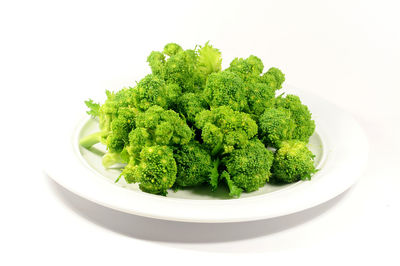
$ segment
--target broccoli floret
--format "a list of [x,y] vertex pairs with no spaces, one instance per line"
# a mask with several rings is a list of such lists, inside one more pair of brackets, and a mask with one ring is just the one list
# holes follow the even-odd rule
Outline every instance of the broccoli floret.
[[[245,59],[241,58],[236,58],[232,61],[228,70],[239,76],[244,82],[244,86],[247,104],[248,104],[247,108],[243,108],[244,111],[250,113],[255,120],[262,114],[267,107],[273,106],[273,102],[277,85],[275,77],[278,72],[281,73],[277,68],[270,69],[270,74],[265,73],[264,76],[260,76],[263,70],[264,66],[262,62],[258,57],[252,55]],[[284,78],[278,81],[283,82]]]
[[128,153],[136,159],[138,154],[142,149],[144,147],[156,145],[183,145],[188,143],[192,138],[192,131],[188,126],[184,120],[180,118],[178,114],[172,110],[165,110],[159,106],[151,106],[146,112],[138,114],[136,118],[136,128],[129,133],[129,145],[127,148]]
[[259,139],[255,138],[248,143],[248,145],[243,148],[235,150],[223,160],[231,179],[236,186],[247,192],[258,190],[260,187],[264,186],[270,175],[270,169],[272,165],[273,158],[273,153],[265,147]]
[[301,180],[310,180],[312,175],[317,171],[314,165],[314,156],[311,151],[307,148],[306,143],[298,140],[291,140],[282,142],[281,147],[276,151],[275,156],[272,167],[272,171],[274,179],[280,182],[289,183],[295,182]]
[[180,94],[180,87],[176,85],[168,85],[161,79],[155,75],[149,74],[139,82],[133,91],[133,96],[134,106],[138,108],[141,111],[145,111],[152,106],[157,105],[162,107],[167,108],[174,105]]
[[285,80],[285,75],[277,68],[271,67],[267,72],[263,74],[261,78],[263,82],[267,84],[269,87],[275,91],[281,89],[282,87],[282,85]]
[[209,75],[206,84],[204,91],[204,97],[207,103],[213,108],[221,106],[230,106],[233,110],[238,111],[242,111],[248,108],[245,89],[243,80],[239,76],[232,72],[228,71],[222,71],[224,72],[213,73]]
[[153,74],[159,76],[163,76],[164,70],[165,59],[165,55],[163,53],[156,51],[154,51],[148,56],[147,61],[151,68]]
[[188,186],[193,186],[198,185],[210,180],[210,175],[212,171],[213,167],[213,162],[210,155],[208,151],[203,148],[198,142],[192,141],[175,152],[174,157],[176,161],[177,167],[177,175],[176,184],[183,187]]
[[129,143],[129,134],[134,127],[135,129],[135,119],[138,114],[138,110],[136,108],[122,107],[118,111],[118,116],[112,121],[111,126],[111,131],[107,138],[106,144],[109,151],[114,152],[121,152],[125,146]]
[[291,112],[289,110],[282,108],[267,108],[264,113],[260,117],[258,122],[259,134],[260,138],[266,146],[277,148],[279,147],[282,141],[289,140],[293,138],[293,132],[296,126],[294,121],[291,116]]
[[97,143],[101,142],[106,145],[108,136],[112,130],[112,121],[118,117],[118,109],[126,107],[133,107],[134,105],[132,99],[133,89],[129,88],[125,88],[115,93],[107,90],[106,92],[107,98],[104,103],[105,104],[100,105],[95,103],[91,100],[84,102],[91,109],[87,112],[93,116],[98,117],[99,123],[100,132],[96,132],[81,139],[80,141],[80,145],[86,148],[89,148]]
[[106,91],[107,98],[104,104],[100,106],[99,111],[99,126],[101,130],[106,131],[111,131],[111,124],[113,119],[117,117],[119,108],[124,107],[135,107],[132,96],[135,90],[132,88],[125,88],[115,93],[108,91]]
[[264,68],[264,66],[262,62],[258,57],[251,55],[247,59],[239,58],[235,58],[230,64],[230,68],[229,66],[228,70],[237,74],[244,80],[246,81],[251,78],[255,76],[260,76]]
[[260,78],[254,77],[256,78],[249,79],[245,84],[246,97],[248,105],[249,112],[256,121],[258,120],[260,115],[268,108],[274,106],[275,91],[266,84],[261,82]]
[[167,189],[171,188],[176,179],[177,169],[176,163],[174,159],[172,150],[166,146],[161,146],[157,145],[155,146],[147,147],[143,148],[140,154],[140,163],[136,164],[132,161],[125,167],[121,174],[125,179],[127,183],[139,183],[139,187],[142,191],[154,194],[167,196]]
[[195,50],[183,50],[182,47],[174,43],[170,43],[165,46],[163,52],[152,51],[147,60],[151,68],[153,74],[156,75],[162,79],[168,84],[176,84],[181,87],[183,92],[191,92],[195,93],[203,90],[206,81],[209,74],[215,72],[219,72],[221,69],[221,54],[218,49],[213,48],[208,42],[203,46],[199,46],[199,48]]
[[179,112],[184,115],[186,119],[189,123],[193,124],[195,120],[195,116],[199,113],[207,108],[207,105],[204,99],[202,94],[194,93],[186,93],[182,95],[183,96],[179,99],[178,110]]
[[164,78],[167,83],[173,83],[177,84],[182,88],[184,92],[194,92],[199,89],[195,86],[196,81],[195,70],[197,60],[197,56],[194,50],[186,50],[177,53],[172,56],[166,61],[164,71]]
[[[193,50],[183,50],[182,47],[174,43],[169,43],[164,48],[163,53],[154,51],[148,56],[147,60],[152,70],[153,75],[157,76],[168,84],[177,84],[181,88],[183,92],[194,92],[199,90],[198,86],[199,80],[198,73],[196,70],[196,66],[198,58],[198,54]],[[157,104],[163,107],[161,104]]]
[[208,110],[203,111],[196,116],[195,121],[196,127],[202,130],[201,137],[205,144],[211,151],[212,157],[220,153],[227,153],[231,152],[236,148],[244,147],[248,143],[250,139],[256,135],[258,130],[256,122],[247,114],[242,112],[234,111],[229,106],[223,106]]
[[169,43],[164,46],[163,54],[170,56],[173,56],[180,52],[183,52],[183,50],[181,46],[175,43]]
[[302,104],[299,97],[294,95],[288,95],[285,97],[281,96],[277,97],[274,105],[278,108],[284,108],[290,111],[293,120],[296,126],[294,127],[292,138],[307,142],[313,133],[315,129],[315,122],[311,119],[311,114],[307,106]]
[[192,132],[184,120],[180,118],[178,114],[172,110],[165,110],[158,106],[153,106],[144,113],[140,113],[137,117],[136,122],[137,127],[140,127],[148,129],[154,139],[155,143],[162,145],[182,145],[186,144],[191,140],[192,136]]
[[145,128],[138,127],[136,128],[130,132],[129,137],[129,144],[126,148],[127,151],[132,160],[139,160],[139,155],[141,151],[144,147],[148,147],[153,145],[154,143],[152,134]]

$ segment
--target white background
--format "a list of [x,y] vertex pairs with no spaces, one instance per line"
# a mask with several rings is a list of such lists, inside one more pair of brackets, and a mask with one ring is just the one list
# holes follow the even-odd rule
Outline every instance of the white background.
[[[395,1],[165,1],[108,1],[0,1],[0,112],[1,116],[0,255],[0,265],[121,265],[143,263],[183,264],[190,265],[252,263],[270,265],[277,262],[319,264],[371,263],[385,265],[399,265],[398,249],[400,234],[399,152],[400,119],[399,94],[400,57],[399,8]],[[151,50],[160,50],[166,42],[178,42],[186,49],[209,41],[223,51],[224,65],[236,56],[243,57],[254,54],[262,58],[266,67],[277,66],[284,71],[288,83],[316,94],[338,105],[353,115],[366,131],[371,146],[368,168],[357,184],[340,196],[318,207],[290,216],[255,222],[221,225],[190,224],[160,221],[119,213],[86,201],[61,188],[43,173],[42,159],[46,145],[57,145],[56,141],[49,142],[53,121],[73,117],[82,111],[82,101],[107,89],[114,90],[133,83],[149,71],[145,61]]]

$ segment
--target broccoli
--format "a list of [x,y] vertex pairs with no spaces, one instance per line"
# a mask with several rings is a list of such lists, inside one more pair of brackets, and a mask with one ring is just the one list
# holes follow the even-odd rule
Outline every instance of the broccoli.
[[305,142],[297,140],[291,140],[287,141],[283,141],[280,147],[275,154],[275,156],[272,167],[272,171],[274,179],[279,182],[290,183],[295,182],[301,180],[307,180],[311,179],[311,175],[317,171],[314,165],[314,156],[312,152],[308,149]]
[[313,133],[315,129],[315,124],[314,120],[312,120],[310,111],[309,111],[307,106],[302,104],[300,98],[294,95],[288,95],[285,97],[280,96],[276,97],[275,105],[278,109],[279,107],[284,108],[290,111],[292,119],[294,120],[295,126],[292,138],[307,142]]
[[229,106],[223,106],[200,112],[195,119],[195,126],[202,130],[201,137],[204,143],[211,151],[212,156],[215,156],[221,153],[231,153],[234,149],[243,147],[247,145],[250,139],[256,135],[258,130],[256,122],[250,118],[248,114],[232,110]]
[[271,88],[275,91],[281,89],[282,87],[282,85],[285,80],[285,75],[277,68],[271,67],[267,72],[263,74],[261,78],[263,82],[264,83],[265,83]]
[[220,184],[228,187],[230,197],[239,197],[241,193],[256,191],[267,182],[275,182],[287,183],[310,179],[311,175],[316,172],[313,162],[314,156],[307,148],[307,143],[316,128],[307,105],[306,107],[296,95],[275,96],[276,91],[282,88],[286,76],[277,68],[273,67],[264,72],[264,65],[261,59],[253,55],[246,58],[234,58],[227,69],[223,70],[221,52],[208,43],[191,49],[184,49],[176,43],[167,43],[161,51],[152,51],[146,59],[152,71],[133,86],[114,92],[106,91],[106,99],[102,105],[90,99],[84,102],[89,109],[87,113],[99,122],[99,131],[80,138],[80,145],[87,149],[98,143],[105,145],[107,150],[102,159],[105,169],[117,165],[123,170],[116,182],[122,177],[129,183],[138,183],[141,190],[152,194],[167,195],[167,190],[182,187],[191,187],[206,183],[210,185],[210,190],[215,191]]
[[161,52],[156,51],[152,51],[150,55],[148,56],[147,61],[152,71],[152,74],[158,76],[163,76],[165,60],[166,59],[165,55]]
[[258,122],[259,130],[259,137],[263,142],[267,146],[278,148],[282,141],[289,140],[293,138],[293,132],[296,126],[294,121],[291,116],[291,112],[289,110],[282,108],[268,108],[260,117]]
[[251,114],[253,118],[257,121],[262,113],[268,108],[272,107],[274,105],[275,91],[266,84],[261,82],[259,78],[254,78],[248,80],[245,84],[246,97],[248,105],[247,109],[249,114]]
[[246,59],[240,58],[236,58],[230,63],[230,67],[226,70],[228,70],[237,74],[244,80],[246,81],[251,78],[255,76],[260,76],[264,68],[264,66],[262,62],[258,57],[251,55]]
[[184,93],[180,99],[179,98],[178,110],[180,114],[184,115],[188,123],[193,124],[194,124],[196,115],[202,111],[208,109],[205,101],[201,94],[191,93]]
[[176,163],[174,159],[172,150],[166,146],[154,145],[156,146],[144,147],[140,153],[140,163],[136,164],[132,161],[125,167],[121,174],[125,179],[127,183],[139,183],[139,187],[142,191],[154,194],[165,195],[167,194],[167,189],[171,188],[176,179],[177,169]]
[[182,92],[192,92],[194,93],[202,91],[209,73],[218,72],[221,70],[221,55],[218,49],[216,49],[207,43],[203,46],[199,46],[198,50],[185,50],[177,44],[173,43],[169,43],[164,47],[163,52],[152,51],[147,59],[153,74],[164,80],[168,84],[177,84],[182,90]]
[[177,173],[176,184],[183,187],[188,186],[193,186],[198,185],[210,180],[210,176],[212,172],[214,167],[213,162],[209,153],[201,144],[195,141],[192,141],[175,152],[174,157],[176,161],[177,167]]
[[[275,95],[275,91],[281,88],[281,86],[284,80],[284,76],[280,70],[276,68],[272,68],[261,76],[264,66],[262,62],[258,57],[252,55],[245,59],[241,58],[235,58],[230,64],[230,66],[227,70],[234,73],[242,79],[245,92],[245,95],[247,106],[240,109],[249,113],[257,121],[259,117],[264,111],[267,108],[273,106]],[[242,99],[240,94],[237,99]]]
[[138,110],[135,108],[123,107],[119,108],[117,118],[114,119],[111,124],[111,131],[107,137],[106,144],[110,152],[121,152],[125,146],[129,143],[129,134],[135,127],[135,119],[138,114]]
[[135,158],[137,158],[138,153],[140,153],[143,147],[146,147],[156,145],[186,145],[192,138],[193,133],[184,120],[181,119],[177,113],[172,110],[164,110],[162,107],[154,105],[145,112],[139,113],[136,118],[136,128],[129,133],[129,144],[126,148],[129,154]]
[[91,100],[85,101],[86,104],[89,108],[88,114],[92,115],[92,117],[99,119],[99,124],[100,132],[96,132],[90,135],[85,137],[80,140],[80,145],[85,148],[89,148],[99,142],[107,145],[107,139],[109,135],[112,130],[112,124],[113,120],[117,118],[120,108],[129,108],[134,106],[132,98],[133,89],[129,88],[125,88],[115,93],[107,90],[106,92],[107,98],[103,105],[95,103]]
[[243,80],[236,74],[232,72],[228,71],[221,71],[223,72],[213,73],[209,75],[207,81],[206,86],[204,90],[204,98],[211,108],[222,106],[230,106],[233,110],[238,111],[244,111],[247,107],[246,93]]
[[233,152],[223,159],[223,160],[231,179],[236,186],[247,192],[258,190],[261,187],[268,181],[273,160],[273,153],[265,147],[263,143],[258,139],[254,138],[243,148],[234,150]]
[[184,51],[181,46],[175,43],[169,43],[164,46],[164,48],[163,53],[168,56],[173,56],[179,53]]
[[152,106],[157,105],[166,108],[173,106],[175,104],[181,93],[181,89],[178,85],[174,84],[166,84],[164,80],[161,79],[155,75],[149,74],[139,82],[133,91],[133,98],[134,106],[138,108],[141,111],[145,111]]

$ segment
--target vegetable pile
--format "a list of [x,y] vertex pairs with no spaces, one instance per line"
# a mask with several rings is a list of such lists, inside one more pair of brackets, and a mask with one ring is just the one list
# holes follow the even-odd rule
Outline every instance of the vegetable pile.
[[215,190],[218,186],[225,185],[229,188],[229,196],[238,197],[244,192],[256,191],[268,182],[281,183],[289,183],[301,180],[309,180],[316,171],[314,164],[314,155],[306,146],[316,127],[309,110],[296,95],[276,96],[276,92],[281,88],[286,76],[278,69],[273,67],[263,73],[264,65],[258,57],[252,55],[245,59],[236,57],[227,69],[221,70],[221,52],[207,43],[192,50],[184,50],[178,44],[168,43],[161,52],[153,50],[147,59],[152,71],[134,86],[115,92],[106,91],[107,98],[102,105],[90,100],[85,102],[89,109],[88,113],[99,121],[100,131],[80,139],[80,145],[88,149],[96,143],[101,143],[107,146],[107,152],[103,157],[103,166],[108,168],[118,163],[125,163],[120,176],[128,183],[138,183],[141,190],[152,194],[167,195],[167,190],[208,184],[211,190]]

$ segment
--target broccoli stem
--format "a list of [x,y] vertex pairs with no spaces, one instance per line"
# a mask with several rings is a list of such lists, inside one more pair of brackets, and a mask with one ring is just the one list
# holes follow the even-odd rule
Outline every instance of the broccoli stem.
[[222,146],[222,141],[219,143],[212,149],[211,154],[214,158],[221,150],[223,145]]
[[102,137],[106,134],[105,133],[101,131],[99,132],[97,132],[84,137],[81,140],[80,138],[79,144],[83,147],[87,149],[88,149],[94,145],[100,142]]
[[102,163],[105,168],[109,168],[114,165],[118,163],[123,163],[123,161],[120,155],[120,153],[113,152],[109,152],[105,154],[102,159]]

